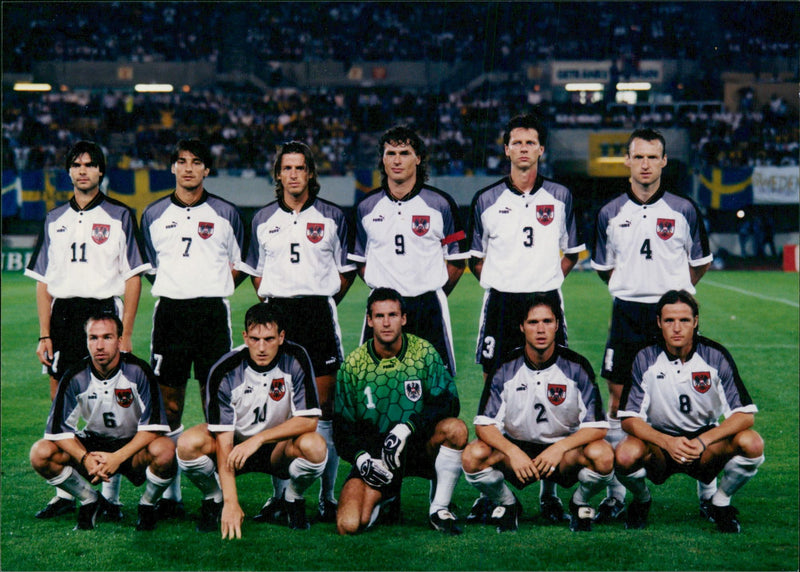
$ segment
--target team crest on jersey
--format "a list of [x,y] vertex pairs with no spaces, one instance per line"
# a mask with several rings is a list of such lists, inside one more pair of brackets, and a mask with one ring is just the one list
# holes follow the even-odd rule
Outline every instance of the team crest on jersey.
[[97,245],[105,243],[108,239],[110,234],[110,225],[106,224],[94,224],[92,228],[92,239]]
[[276,379],[273,379],[271,385],[269,392],[270,398],[275,401],[280,401],[286,393],[286,390],[284,378],[280,378]]
[[673,236],[675,228],[675,219],[666,219],[659,218],[657,221],[657,234],[662,240],[666,240]]
[[711,377],[710,372],[707,371],[703,372],[692,372],[692,385],[696,391],[702,394],[706,393],[711,387]]
[[115,389],[115,394],[116,400],[119,405],[124,408],[128,408],[132,404],[133,400],[133,391],[129,388],[127,389]]
[[309,241],[313,243],[319,243],[323,239],[324,235],[324,223],[307,223],[306,235]]
[[198,233],[201,238],[206,239],[210,238],[214,232],[214,222],[198,222]]
[[422,395],[422,388],[420,380],[406,380],[404,383],[405,394],[408,399],[413,402],[418,402]]
[[548,384],[547,391],[547,396],[549,401],[554,405],[558,405],[562,404],[565,400],[566,396],[566,391],[567,387],[563,384]]
[[418,236],[424,236],[429,231],[430,227],[430,216],[426,215],[414,215],[412,218],[412,231]]
[[550,224],[554,218],[554,205],[537,205],[536,209],[536,213],[537,219],[539,223],[545,226]]

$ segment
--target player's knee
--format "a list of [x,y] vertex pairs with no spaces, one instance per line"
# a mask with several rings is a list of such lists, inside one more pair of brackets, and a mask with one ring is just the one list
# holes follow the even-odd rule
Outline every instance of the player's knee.
[[48,466],[55,450],[53,443],[44,439],[41,439],[32,445],[29,455],[29,459],[32,467],[38,472],[39,472]]
[[360,515],[353,511],[344,511],[340,508],[337,512],[337,531],[339,535],[350,535],[357,534],[361,528]]
[[617,445],[615,452],[615,457],[614,461],[615,469],[627,474],[640,460],[644,454],[644,447],[642,443],[636,439],[627,438]]
[[201,455],[205,440],[205,436],[193,428],[181,434],[178,440],[176,451],[179,458],[187,461],[196,459]]
[[485,463],[493,450],[487,444],[477,439],[467,445],[462,454],[462,466],[464,471],[468,473],[475,473],[485,468]]
[[589,461],[594,471],[603,474],[608,474],[614,468],[615,458],[615,454],[614,450],[610,444],[603,440],[598,440],[587,444],[584,450],[584,454]]
[[172,440],[166,437],[159,437],[152,442],[148,447],[148,451],[152,457],[151,466],[151,471],[158,476],[162,477],[167,476],[171,476],[175,474],[177,467],[175,454],[176,448]]
[[743,455],[750,458],[758,457],[763,454],[764,448],[764,442],[762,437],[755,430],[744,430],[737,437],[738,447]]
[[319,463],[323,461],[327,453],[327,443],[322,435],[315,432],[301,434],[297,439],[295,443],[302,457],[313,463]]
[[444,433],[445,437],[443,444],[450,448],[460,450],[466,446],[468,438],[468,430],[466,424],[461,420],[457,418],[448,418],[440,422],[439,428]]

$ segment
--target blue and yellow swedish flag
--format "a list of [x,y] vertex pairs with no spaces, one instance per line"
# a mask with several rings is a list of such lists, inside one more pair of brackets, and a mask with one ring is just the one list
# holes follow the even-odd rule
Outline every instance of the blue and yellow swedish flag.
[[380,172],[378,170],[370,169],[357,169],[354,171],[355,181],[355,204],[367,193],[381,184]]
[[699,200],[703,205],[713,209],[724,210],[734,210],[751,205],[753,201],[752,182],[753,167],[733,168],[705,167],[699,178],[699,185],[698,194]]
[[17,216],[19,211],[21,199],[18,182],[18,178],[15,171],[11,170],[4,170],[2,173],[2,218]]
[[141,219],[142,213],[148,204],[168,194],[175,188],[175,176],[168,170],[158,170],[138,169],[136,170],[113,170],[108,173],[108,185],[106,193],[110,197],[118,200],[133,208],[136,212],[137,221]]
[[[43,220],[47,212],[69,200],[72,196],[73,186],[66,170],[40,170],[17,173],[9,172],[9,179],[14,178],[14,182],[7,185],[6,177],[7,173],[3,172],[3,216],[14,216],[6,213],[6,188],[16,184],[17,177],[21,188],[21,201],[19,211],[20,218],[24,220]],[[107,195],[124,203],[134,209],[138,220],[147,205],[171,192],[174,188],[175,179],[170,170],[150,170],[146,169],[122,170],[109,170],[106,176],[107,182],[105,186]],[[9,191],[9,210],[11,207],[11,191]]]

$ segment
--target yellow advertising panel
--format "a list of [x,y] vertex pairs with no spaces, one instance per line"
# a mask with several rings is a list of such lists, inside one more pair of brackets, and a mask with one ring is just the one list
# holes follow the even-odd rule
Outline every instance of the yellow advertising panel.
[[630,171],[624,164],[626,145],[629,136],[628,132],[600,132],[589,134],[589,152],[588,175],[594,177],[629,177]]

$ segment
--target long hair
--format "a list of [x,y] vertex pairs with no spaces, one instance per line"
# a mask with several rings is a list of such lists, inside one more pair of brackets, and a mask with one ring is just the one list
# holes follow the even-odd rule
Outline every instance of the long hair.
[[284,188],[280,178],[283,156],[287,154],[301,154],[304,156],[306,169],[308,173],[308,187],[309,197],[311,200],[315,199],[320,190],[320,185],[317,179],[316,169],[313,154],[309,146],[302,142],[296,140],[285,144],[280,149],[277,154],[273,168],[273,179],[275,182],[275,192],[276,196],[280,201],[283,197]]

